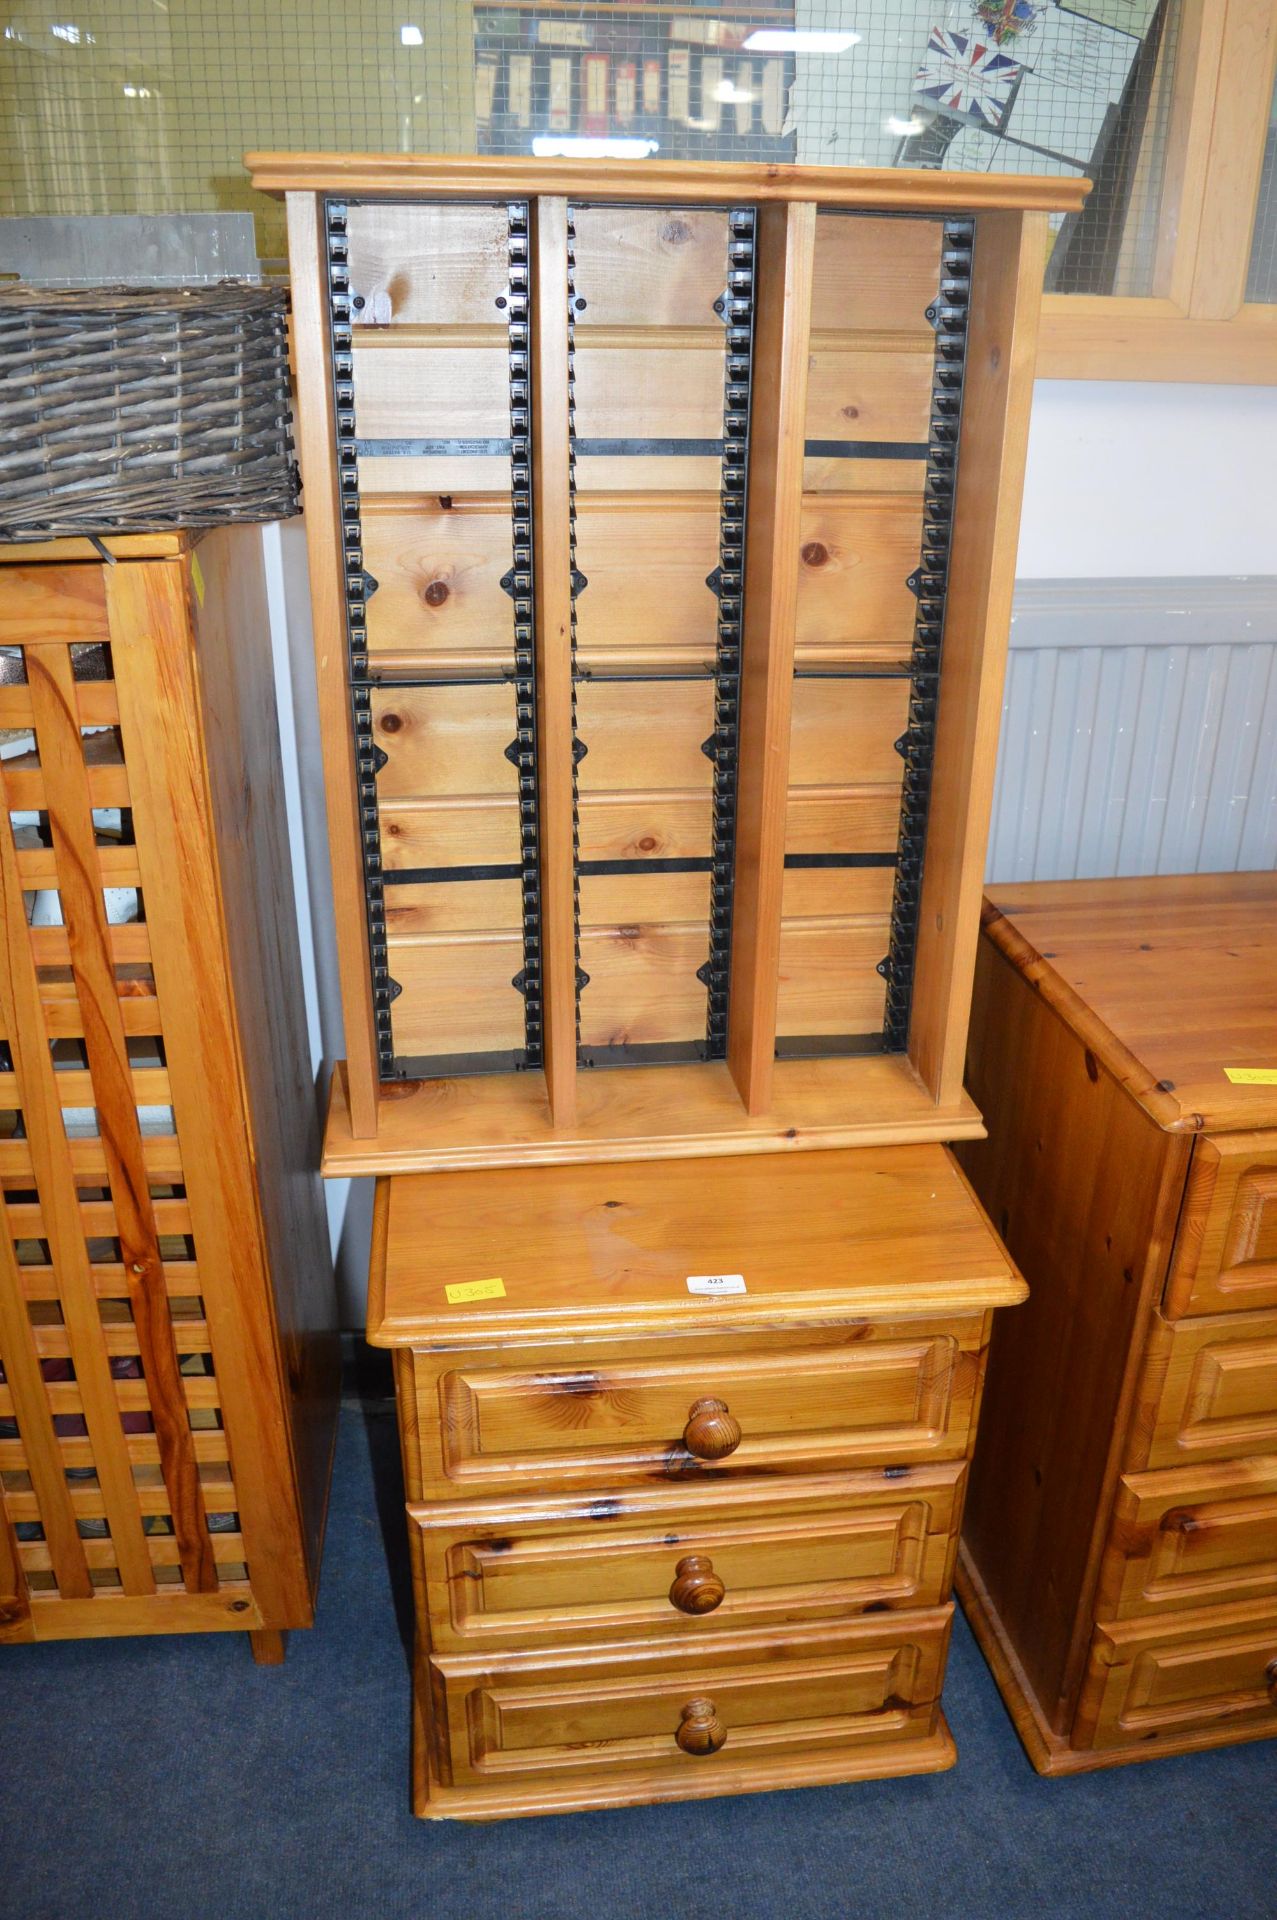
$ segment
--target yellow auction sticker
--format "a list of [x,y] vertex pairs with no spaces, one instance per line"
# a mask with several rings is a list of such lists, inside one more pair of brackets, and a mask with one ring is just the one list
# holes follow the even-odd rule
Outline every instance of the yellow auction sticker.
[[1224,1072],[1231,1083],[1246,1085],[1270,1085],[1277,1086],[1277,1067],[1225,1067]]
[[449,1304],[460,1304],[489,1299],[503,1298],[507,1295],[503,1278],[491,1278],[483,1280],[445,1285],[445,1294]]

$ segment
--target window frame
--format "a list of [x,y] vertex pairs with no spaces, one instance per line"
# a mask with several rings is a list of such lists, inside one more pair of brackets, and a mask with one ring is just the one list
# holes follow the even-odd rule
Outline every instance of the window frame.
[[1277,62],[1277,0],[1184,0],[1169,126],[1153,294],[1146,296],[1045,295],[1037,371],[1041,378],[1277,384],[1277,303],[1246,303],[1245,295]]

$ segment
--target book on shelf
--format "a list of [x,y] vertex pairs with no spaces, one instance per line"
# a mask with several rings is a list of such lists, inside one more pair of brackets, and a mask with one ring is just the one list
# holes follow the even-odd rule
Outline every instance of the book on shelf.
[[608,99],[610,62],[607,54],[589,53],[583,57],[581,64],[580,130],[584,135],[605,135],[609,129]]

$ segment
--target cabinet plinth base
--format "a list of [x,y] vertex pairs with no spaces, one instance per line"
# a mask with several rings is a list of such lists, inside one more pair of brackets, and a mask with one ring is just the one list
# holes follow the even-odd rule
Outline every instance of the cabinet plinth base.
[[569,1784],[452,1788],[441,1785],[432,1766],[426,1719],[414,1694],[412,1810],[421,1819],[484,1821],[587,1811],[816,1786],[947,1771],[956,1764],[957,1750],[943,1712],[938,1712],[935,1730],[926,1739],[904,1738],[890,1747],[848,1748],[803,1759],[739,1761],[733,1763],[716,1754],[710,1762],[711,1771],[672,1778],[668,1769],[638,1770]]
[[964,1613],[996,1681],[1016,1731],[1035,1770],[1044,1777],[1071,1775],[1274,1737],[1271,1725],[1249,1724],[1228,1728],[1212,1726],[1190,1733],[1168,1735],[1101,1750],[1076,1748],[1048,1725],[964,1542],[960,1548],[953,1584]]

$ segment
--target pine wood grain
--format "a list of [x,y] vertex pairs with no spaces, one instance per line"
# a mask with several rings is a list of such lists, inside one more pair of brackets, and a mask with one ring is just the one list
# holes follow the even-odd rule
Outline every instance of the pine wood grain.
[[383,1103],[376,1140],[353,1135],[346,1113],[343,1074],[333,1075],[322,1169],[330,1177],[496,1166],[582,1164],[609,1160],[658,1159],[958,1140],[983,1135],[979,1112],[965,1093],[949,1107],[938,1107],[901,1055],[778,1061],[770,1111],[744,1120],[735,1087],[722,1063],[683,1067],[619,1069],[580,1077],[578,1120],[572,1129],[551,1129],[542,1092],[525,1074],[502,1074],[408,1084]]
[[1130,1468],[1156,1468],[1277,1451],[1277,1313],[1233,1313],[1170,1323],[1156,1314],[1149,1327],[1142,1374],[1128,1437],[1124,1464]]
[[802,167],[769,163],[748,165],[646,160],[642,162],[412,155],[250,152],[243,158],[256,190],[275,194],[288,191],[396,193],[414,187],[432,199],[497,198],[510,194],[565,194],[569,199],[714,204],[729,202],[815,201],[831,206],[956,210],[1003,207],[1078,210],[1090,189],[1090,181],[1025,175],[969,174],[955,178],[925,170]]
[[[705,1486],[734,1479],[963,1458],[970,1447],[988,1332],[982,1314],[954,1317],[862,1321],[849,1342],[845,1327],[797,1329],[776,1337],[733,1328],[729,1334],[598,1341],[578,1339],[565,1346],[526,1342],[503,1363],[489,1352],[473,1357],[418,1354],[414,1363],[423,1492],[430,1499],[465,1491],[490,1495],[592,1486],[601,1491],[660,1480]],[[727,1406],[742,1438],[729,1453],[715,1459],[694,1455],[686,1437],[696,1406],[708,1398]],[[395,1221],[392,1195],[388,1296],[395,1296]],[[688,1292],[681,1273],[665,1290],[669,1302]],[[516,1304],[527,1288],[518,1269]]]
[[756,241],[755,358],[771,372],[755,393],[748,462],[750,536],[746,555],[740,684],[734,895],[727,1054],[731,1076],[748,1115],[764,1112],[771,1098],[778,982],[781,899],[793,688],[803,424],[806,416],[815,212],[810,203],[760,209]]
[[0,1490],[0,1645],[11,1644],[31,1639],[33,1634],[26,1580],[19,1561],[15,1540],[6,1514],[4,1494]]
[[[1177,1088],[1150,1086],[1150,1066],[1130,1042],[1150,1023],[1171,1033],[1180,1017],[1190,1055],[1205,1059],[1194,1013],[1239,954],[1255,980],[1266,970],[1260,923],[1272,876],[1240,874],[1165,881],[1082,882],[1021,889],[986,915],[972,1027],[973,1091],[989,1112],[989,1142],[960,1152],[1032,1287],[1029,1307],[995,1329],[982,1441],[975,1460],[959,1589],[1033,1762],[1043,1773],[1072,1772],[1263,1737],[1277,1731],[1262,1690],[1272,1682],[1262,1616],[1274,1603],[1273,1451],[1277,1444],[1277,1325],[1267,1291],[1270,1131],[1245,1128],[1196,1136],[1184,1126]],[[1160,975],[1156,1007],[1141,965],[1155,953]],[[1086,997],[1119,988],[1102,1021]]]
[[1095,1748],[1149,1746],[1192,1732],[1249,1726],[1270,1734],[1277,1733],[1277,1600],[1208,1609],[1151,1622],[1143,1621],[1097,1628],[1075,1735],[1078,1744]]
[[965,1525],[968,1554],[1049,1725],[1064,1734],[1070,1725],[1090,1630],[1089,1609],[1138,1372],[1143,1331],[1162,1283],[1189,1147],[1157,1130],[989,942],[981,941],[969,1053],[971,1092],[987,1119],[989,1140],[960,1147],[957,1157],[1031,1287],[1027,1307],[995,1324],[979,1443],[973,1465]]
[[[638,1799],[660,1798],[659,1779],[680,1796],[690,1770],[724,1768],[723,1791],[731,1790],[736,1758],[771,1761],[775,1783],[786,1778],[786,1761],[808,1762],[814,1751],[862,1747],[894,1749],[935,1735],[937,1696],[950,1629],[950,1608],[876,1621],[716,1639],[712,1650],[656,1643],[611,1654],[607,1661],[565,1658],[561,1652],[512,1654],[487,1661],[448,1655],[431,1660],[441,1718],[435,1729],[437,1764],[450,1785],[486,1787],[496,1781],[515,1791],[539,1786],[549,1811],[552,1792],[592,1775],[603,1794],[609,1771]],[[703,1693],[718,1703],[728,1741],[721,1758],[681,1754],[674,1737],[683,1703]]]
[[44,566],[7,566],[4,573],[5,589],[0,605],[0,644],[23,645],[36,633],[49,644],[101,644],[107,637],[105,598],[100,567],[92,566],[51,568]]
[[986,919],[990,936],[1061,1013],[1158,1125],[1172,1130],[1225,1132],[1277,1126],[1277,1088],[1229,1083],[1224,1066],[1277,1066],[1277,1010],[1272,991],[1272,926],[1277,907],[1277,874],[1258,872],[991,887]]
[[570,377],[568,321],[569,253],[567,200],[556,196],[537,200],[532,215],[532,436],[537,728],[537,807],[539,842],[542,1017],[545,1086],[553,1125],[570,1127],[576,1115],[577,966],[574,870],[574,740],[572,714],[572,584],[570,550]]
[[[311,1061],[298,935],[293,923],[292,858],[287,825],[262,546],[253,529],[218,529],[200,546],[205,594],[191,597],[209,799],[228,973],[260,1213],[260,1307],[272,1311],[279,1339],[297,1517],[312,1591],[317,1587],[335,1439],[340,1369],[337,1304],[325,1202],[320,1177],[320,1104]],[[288,1498],[278,1486],[271,1501],[278,1530]],[[308,1617],[295,1610],[272,1625],[301,1627]],[[280,1465],[282,1455],[272,1450],[262,1466]]]
[[1044,216],[995,211],[979,220],[975,251],[933,774],[918,930],[909,1053],[919,1074],[943,1103],[962,1082],[1008,640],[1040,302]]
[[432,1644],[441,1651],[545,1645],[603,1635],[612,1640],[657,1632],[697,1634],[704,1618],[680,1612],[669,1591],[679,1562],[692,1553],[709,1559],[725,1590],[712,1625],[730,1630],[788,1625],[864,1612],[938,1605],[946,1595],[951,1543],[965,1469],[959,1462],[912,1469],[902,1482],[877,1470],[757,1483],[717,1483],[690,1502],[684,1489],[625,1489],[609,1500],[600,1525],[599,1501],[580,1497],[443,1503],[409,1508],[409,1537],[422,1561]]
[[[624,1327],[659,1315],[693,1328],[762,1323],[782,1304],[789,1316],[948,1313],[1020,1300],[1023,1288],[948,1155],[933,1146],[801,1154],[785,1163],[783,1183],[766,1182],[741,1158],[510,1169],[501,1173],[463,1172],[396,1180],[383,1192],[387,1215],[384,1278],[374,1269],[368,1333],[375,1344],[508,1337],[550,1324]],[[705,1301],[687,1290],[687,1274],[744,1271],[747,1293]],[[501,1275],[507,1292],[501,1301],[449,1305],[443,1285]],[[795,1218],[803,1222],[803,1259],[793,1255]]]
[[[463,207],[432,204],[434,194],[409,206],[390,203],[357,205],[350,209],[349,224],[351,288],[368,303],[358,313],[360,342],[377,343],[383,336],[380,328],[367,324],[377,293],[389,297],[391,326],[479,325],[500,322],[494,299],[507,291],[507,222],[504,208],[498,205]],[[511,195],[528,191],[511,186]]]
[[[47,1037],[57,1026],[47,1019],[26,928],[26,918],[11,832],[0,830],[0,891],[2,895],[4,959],[0,969],[0,1011],[23,1094],[23,1114],[35,1185],[39,1192],[41,1238],[47,1241],[55,1270],[90,1447],[89,1459],[102,1485],[124,1593],[145,1596],[154,1592],[154,1577],[141,1526],[140,1510],[96,1296],[72,1158]],[[66,1501],[66,1445],[57,1445],[46,1413],[40,1413],[44,1387],[33,1356],[26,1378],[26,1437],[29,1424],[36,1461],[32,1473],[52,1516],[52,1534],[57,1545],[59,1590],[70,1599],[90,1597],[87,1566]],[[11,1251],[8,1275],[0,1274],[5,1314],[26,1317]],[[11,1351],[18,1367],[24,1363],[19,1325],[12,1324],[3,1349],[7,1371]],[[152,1000],[146,1032],[160,1031]],[[114,1208],[108,1209],[108,1232],[113,1231]],[[75,1030],[82,1027],[77,1000]]]
[[[253,1137],[241,1041],[231,997],[223,932],[226,907],[212,831],[208,765],[203,746],[201,689],[188,613],[186,562],[113,568],[107,583],[113,658],[132,779],[132,798],[144,892],[169,910],[150,919],[156,991],[165,1011],[165,1047],[176,1121],[187,1171],[187,1200],[201,1265],[219,1280],[204,1291],[225,1425],[236,1463],[236,1498],[251,1565],[254,1596],[270,1624],[309,1623],[312,1601],[305,1559],[281,1514],[297,1514],[295,1469],[287,1417],[288,1387],[265,1261],[261,1205],[244,1143]],[[268,631],[263,619],[256,628],[264,650]],[[262,792],[264,823],[274,810]]]
[[326,320],[327,295],[321,203],[314,193],[302,191],[287,197],[292,335],[298,374],[298,450],[306,503],[306,526],[330,859],[332,867],[337,954],[343,1006],[347,1080],[353,1127],[363,1137],[375,1136],[379,1077],[374,1026],[355,765],[347,685],[347,646],[340,516],[333,456],[335,429],[331,360]]
[[1235,1723],[1218,1717],[1195,1729],[1163,1732],[1156,1741],[1140,1739],[1128,1746],[1098,1748],[1073,1746],[1049,1726],[1018,1662],[1012,1640],[1006,1635],[964,1544],[961,1550],[954,1582],[965,1613],[1000,1688],[1018,1734],[1035,1769],[1048,1777],[1097,1771],[1114,1766],[1245,1743],[1270,1736],[1271,1727],[1261,1719]]
[[1277,1456],[1268,1455],[1199,1466],[1125,1475],[1119,1485],[1112,1527],[1095,1598],[1099,1618],[1118,1621],[1277,1595]]
[[47,795],[70,960],[84,1022],[85,1045],[129,1298],[187,1591],[212,1591],[217,1580],[163,1275],[161,1256],[117,990],[102,889],[94,880],[94,829],[69,653],[64,646],[27,643],[26,664]]
[[1240,1309],[1277,1308],[1277,1130],[1201,1137],[1195,1142],[1163,1304],[1168,1319]]

